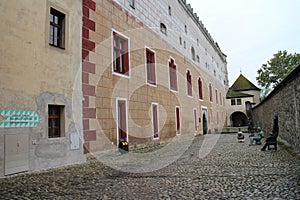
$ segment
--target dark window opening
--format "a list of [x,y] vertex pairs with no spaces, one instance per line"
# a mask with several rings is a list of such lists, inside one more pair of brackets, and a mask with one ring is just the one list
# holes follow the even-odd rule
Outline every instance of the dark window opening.
[[130,0],[130,8],[131,6],[134,10],[135,8],[135,0]]
[[192,60],[194,60],[195,62],[196,58],[194,47],[191,47],[191,52]]
[[203,99],[203,95],[202,86],[202,81],[200,77],[198,80],[198,85],[199,95],[199,99]]
[[181,127],[180,120],[180,108],[178,107],[176,107],[176,133],[179,134],[180,134],[180,125]]
[[190,71],[187,71],[187,92],[189,96],[192,96],[192,77]]
[[167,35],[167,27],[164,25],[166,24],[160,23],[160,29],[163,34]]
[[237,105],[242,105],[241,99],[237,99]]
[[235,99],[231,99],[231,105],[236,105]]
[[50,29],[49,44],[56,47],[61,48],[65,48],[65,14],[62,13],[52,8],[50,8]]
[[159,137],[158,132],[158,112],[157,105],[153,104],[153,105],[152,109],[153,107],[152,113],[153,111],[153,129],[154,139]]
[[53,138],[62,137],[64,133],[63,126],[64,128],[63,119],[64,106],[52,105],[48,105],[48,136],[49,138]]

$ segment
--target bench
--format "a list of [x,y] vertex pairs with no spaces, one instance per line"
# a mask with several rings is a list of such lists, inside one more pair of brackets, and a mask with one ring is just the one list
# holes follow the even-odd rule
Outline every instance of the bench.
[[273,148],[276,152],[277,150],[277,138],[278,134],[276,135],[272,135],[266,139],[266,143],[264,147],[266,147],[262,149],[263,151],[267,149],[268,150],[272,150]]
[[[264,151],[267,149],[268,150],[275,149],[273,150],[277,151],[277,138],[279,133],[278,118],[277,112],[274,116],[273,129],[272,134],[267,138],[266,139],[266,143],[261,150]],[[272,147],[274,148],[271,148]]]

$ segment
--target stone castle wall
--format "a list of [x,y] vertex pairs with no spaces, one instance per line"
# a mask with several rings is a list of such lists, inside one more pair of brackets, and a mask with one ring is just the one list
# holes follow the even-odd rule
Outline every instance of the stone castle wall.
[[279,125],[279,138],[286,142],[293,147],[296,151],[300,152],[300,125],[299,127],[300,119],[300,67],[297,67],[287,78],[280,83],[268,97],[257,106],[253,110],[254,122],[260,121],[262,125],[263,130],[268,134],[272,133],[273,125],[273,119],[274,113],[278,113]]

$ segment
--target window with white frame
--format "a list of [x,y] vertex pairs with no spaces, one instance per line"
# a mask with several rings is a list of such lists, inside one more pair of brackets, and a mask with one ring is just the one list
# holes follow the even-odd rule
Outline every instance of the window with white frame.
[[146,59],[147,75],[147,83],[152,85],[156,85],[156,77],[155,56],[155,52],[147,48],[146,49]]
[[115,32],[113,32],[113,71],[116,73],[128,76],[129,74],[129,48],[128,39]]

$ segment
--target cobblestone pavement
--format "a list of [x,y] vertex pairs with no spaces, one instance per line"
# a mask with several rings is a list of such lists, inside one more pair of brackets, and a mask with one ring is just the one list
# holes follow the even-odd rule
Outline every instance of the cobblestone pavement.
[[[96,159],[90,159],[86,163],[55,169],[18,175],[0,179],[0,199],[300,199],[300,163],[299,158],[289,153],[281,146],[277,152],[272,151],[260,152],[261,146],[249,146],[249,140],[247,136],[245,143],[237,143],[235,134],[226,134],[219,137],[216,145],[209,149],[207,156],[199,156],[199,151],[206,141],[215,135],[195,137],[188,150],[176,161],[161,169],[144,173],[130,173],[114,169],[103,164]],[[139,152],[155,151],[158,147],[135,150]],[[115,156],[122,160],[128,155],[115,153],[109,156]]]

